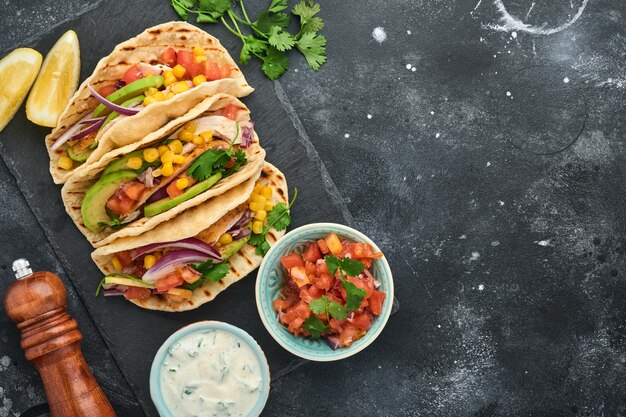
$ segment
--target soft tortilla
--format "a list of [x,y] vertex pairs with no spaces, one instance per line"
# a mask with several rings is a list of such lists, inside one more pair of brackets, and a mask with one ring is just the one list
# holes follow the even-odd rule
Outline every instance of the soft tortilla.
[[50,171],[55,183],[65,183],[74,170],[65,171],[58,167],[58,160],[62,150],[50,151],[50,147],[55,140],[97,106],[98,102],[91,95],[87,86],[90,85],[98,90],[100,86],[118,81],[130,66],[143,62],[155,64],[164,48],[169,47],[188,50],[197,45],[203,47],[209,60],[231,67],[231,78],[202,83],[198,86],[176,96],[169,100],[152,104],[133,116],[119,118],[99,131],[97,138],[99,145],[82,166],[98,161],[107,151],[126,145],[142,138],[160,128],[171,120],[181,116],[208,96],[221,92],[240,97],[248,96],[254,90],[248,84],[238,66],[217,38],[186,22],[168,22],[147,29],[137,36],[118,45],[111,54],[100,60],[91,76],[86,79],[80,86],[59,118],[57,125],[45,139],[50,157]]
[[91,165],[85,165],[77,169],[62,188],[62,197],[67,212],[80,230],[94,247],[100,247],[108,244],[116,239],[127,236],[137,236],[153,228],[160,223],[172,219],[185,210],[200,204],[244,182],[260,171],[265,157],[265,152],[260,146],[258,137],[255,133],[252,144],[245,150],[248,161],[239,171],[218,182],[208,190],[191,199],[184,202],[165,212],[149,218],[143,217],[116,231],[106,230],[99,233],[94,233],[84,225],[81,213],[81,207],[84,196],[87,191],[98,179],[102,171],[114,160],[133,151],[168,137],[187,122],[207,113],[219,111],[229,104],[235,104],[240,110],[237,116],[239,121],[249,120],[249,111],[243,103],[234,97],[224,94],[220,94],[207,98],[182,117],[172,121],[144,138],[138,141],[114,150],[105,155],[98,161]]
[[[288,191],[284,175],[274,166],[265,162],[259,178],[255,177],[215,198],[186,211],[175,218],[156,227],[140,236],[120,238],[111,244],[97,249],[92,253],[92,258],[100,270],[105,274],[114,272],[111,262],[112,256],[117,252],[134,249],[153,243],[172,241],[197,236],[208,242],[215,239],[228,228],[232,220],[230,214],[240,212],[242,204],[245,204],[257,181],[272,188],[275,204],[280,202],[287,203]],[[231,269],[228,275],[218,282],[205,281],[202,286],[195,290],[191,299],[180,302],[171,302],[163,297],[152,295],[146,299],[129,301],[146,309],[177,312],[190,310],[212,300],[221,292],[253,271],[260,265],[262,257],[255,253],[255,247],[246,244],[241,250],[228,259]],[[284,235],[285,231],[272,230],[267,233],[268,242],[272,245]]]

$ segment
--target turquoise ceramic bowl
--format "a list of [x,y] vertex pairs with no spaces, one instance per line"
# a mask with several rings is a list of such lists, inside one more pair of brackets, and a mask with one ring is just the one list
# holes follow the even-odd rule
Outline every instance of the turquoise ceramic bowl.
[[360,339],[347,348],[340,347],[335,350],[331,349],[323,338],[316,340],[303,337],[296,337],[287,331],[286,327],[279,323],[277,314],[272,308],[272,302],[279,294],[283,277],[285,273],[279,259],[295,249],[302,250],[306,242],[320,239],[332,233],[351,241],[369,243],[375,251],[381,251],[368,237],[356,230],[343,225],[331,223],[316,223],[300,227],[289,232],[276,243],[267,253],[260,266],[256,283],[256,303],[261,318],[267,330],[280,345],[293,354],[312,361],[334,361],[349,357],[364,349],[374,341],[382,331],[391,313],[394,295],[394,288],[391,270],[385,257],[373,260],[371,272],[381,285],[379,289],[387,294],[381,315],[375,318],[369,331]]
[[246,416],[249,417],[256,417],[260,415],[265,405],[269,395],[270,383],[270,373],[268,364],[265,356],[262,350],[256,341],[245,331],[235,326],[219,321],[200,321],[181,328],[170,336],[164,343],[156,354],[151,367],[150,378],[150,391],[151,397],[160,416],[163,417],[176,417],[168,408],[163,398],[161,387],[161,382],[160,373],[169,348],[179,341],[181,338],[190,334],[205,332],[208,330],[220,330],[228,332],[237,337],[249,346],[255,354],[259,364],[263,386],[258,400]]

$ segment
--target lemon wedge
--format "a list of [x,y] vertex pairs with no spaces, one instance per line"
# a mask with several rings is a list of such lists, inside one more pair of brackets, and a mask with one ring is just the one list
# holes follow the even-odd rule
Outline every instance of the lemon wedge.
[[77,88],[80,72],[80,52],[78,38],[74,31],[69,30],[57,41],[47,55],[43,63],[41,71],[27,99],[26,108],[27,118],[36,124],[49,127],[55,127],[59,117]]
[[42,55],[35,50],[28,48],[20,48],[13,51],[0,61],[0,132],[4,128],[13,117],[19,108],[35,79],[41,66],[42,59]]

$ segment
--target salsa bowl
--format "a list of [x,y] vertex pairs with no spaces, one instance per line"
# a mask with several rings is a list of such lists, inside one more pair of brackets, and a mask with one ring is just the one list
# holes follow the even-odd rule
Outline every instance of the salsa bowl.
[[331,233],[335,233],[340,239],[344,239],[354,242],[368,243],[376,253],[381,251],[374,242],[359,231],[344,225],[332,223],[314,223],[297,228],[287,233],[277,242],[271,248],[265,256],[259,268],[255,291],[257,308],[264,326],[276,341],[284,348],[295,355],[311,361],[333,361],[343,359],[358,353],[368,346],[379,336],[387,322],[392,310],[394,295],[394,288],[391,270],[384,255],[380,258],[373,259],[372,265],[370,269],[373,275],[380,285],[377,289],[386,293],[380,316],[375,317],[368,331],[359,339],[355,341],[348,347],[338,347],[335,351],[330,347],[325,338],[313,339],[308,337],[296,336],[289,332],[286,327],[279,322],[278,315],[272,308],[273,300],[277,298],[281,290],[283,279],[286,273],[280,261],[282,257],[294,251],[301,252],[307,242],[323,239]]

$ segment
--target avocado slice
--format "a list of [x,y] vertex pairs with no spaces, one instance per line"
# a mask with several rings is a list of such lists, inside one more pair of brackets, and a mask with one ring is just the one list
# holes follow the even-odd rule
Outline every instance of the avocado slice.
[[82,151],[74,151],[74,147],[70,147],[67,149],[68,155],[73,161],[82,163],[86,161],[92,152],[93,151],[89,148],[85,149]]
[[[141,102],[145,99],[145,95],[140,95],[135,97],[134,97],[122,103],[121,106],[126,107],[136,103]],[[119,116],[120,114],[116,112],[112,112],[105,120],[105,121],[102,126],[103,127],[109,123],[111,121]]]
[[[149,77],[139,79],[127,85],[112,93],[106,97],[107,100],[116,104],[120,104],[132,98],[143,94],[146,89],[153,88],[160,88],[163,84],[164,80],[163,76],[158,75],[154,75]],[[93,112],[93,118],[100,117],[110,114],[111,110],[103,104],[99,104]]]
[[222,257],[222,260],[225,261],[236,253],[247,243],[251,236],[249,235],[245,237],[235,241],[227,245],[225,245],[219,248],[219,251]]
[[176,206],[181,203],[190,199],[207,190],[220,180],[223,174],[219,173],[214,174],[205,180],[195,184],[188,189],[182,194],[174,198],[165,198],[144,206],[144,215],[147,217],[151,217],[166,211]]
[[106,276],[104,279],[104,284],[113,284],[129,286],[139,287],[152,288],[156,286],[152,283],[147,282],[137,279],[133,279],[120,276]]
[[106,210],[106,204],[110,197],[113,195],[120,184],[127,182],[137,177],[137,172],[130,170],[124,170],[111,173],[103,176],[94,184],[89,188],[85,194],[81,207],[81,213],[84,225],[95,233],[101,232],[103,228],[102,223],[106,223],[111,220]]

